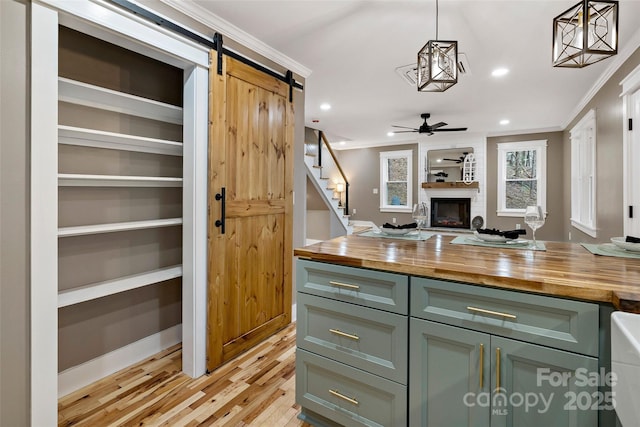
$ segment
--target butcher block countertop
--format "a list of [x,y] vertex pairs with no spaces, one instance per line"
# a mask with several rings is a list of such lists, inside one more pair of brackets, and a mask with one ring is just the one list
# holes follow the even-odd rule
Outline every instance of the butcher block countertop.
[[612,304],[618,310],[640,313],[640,260],[625,258],[598,256],[592,254],[578,244],[562,242],[545,242],[546,252],[511,248],[498,248],[451,244],[452,236],[436,235],[425,241],[417,241],[349,235],[318,243],[294,250],[294,255],[312,260],[419,276],[452,280],[500,288],[532,292],[546,295]]

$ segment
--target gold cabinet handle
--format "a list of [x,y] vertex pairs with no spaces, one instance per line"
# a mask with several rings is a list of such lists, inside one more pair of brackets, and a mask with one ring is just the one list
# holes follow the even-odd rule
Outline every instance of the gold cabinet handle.
[[466,306],[467,310],[474,312],[478,312],[480,313],[494,315],[512,319],[516,319],[517,317],[518,316],[512,314],[494,311],[475,307],[471,306]]
[[355,405],[359,405],[359,403],[355,398],[351,398],[342,394],[336,390],[330,389],[329,388],[329,393],[352,404]]
[[500,385],[501,373],[501,350],[498,346],[498,348],[496,348],[496,392],[500,392],[501,384]]
[[479,376],[479,382],[480,388],[482,391],[483,387],[483,377],[484,357],[484,345],[481,343],[479,346],[480,355],[479,356],[480,369]]
[[333,286],[345,288],[349,289],[358,290],[360,289],[360,286],[356,285],[350,284],[334,281],[329,281],[329,284]]
[[336,329],[329,329],[329,332],[344,337],[357,341],[360,339],[359,336],[351,334],[346,333]]

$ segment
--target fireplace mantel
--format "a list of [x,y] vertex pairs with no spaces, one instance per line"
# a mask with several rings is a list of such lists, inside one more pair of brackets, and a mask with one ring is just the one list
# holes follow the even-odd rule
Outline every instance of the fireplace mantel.
[[464,182],[422,182],[422,188],[427,189],[454,189],[458,188],[463,189],[468,189],[472,188],[475,189],[479,189],[479,182],[476,181],[469,184],[465,184]]

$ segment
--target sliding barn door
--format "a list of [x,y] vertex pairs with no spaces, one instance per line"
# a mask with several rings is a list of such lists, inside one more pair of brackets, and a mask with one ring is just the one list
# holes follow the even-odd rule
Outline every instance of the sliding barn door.
[[210,73],[210,89],[208,265],[208,352],[207,369],[211,371],[234,356],[246,350],[291,322],[292,223],[292,180],[293,108],[289,100],[289,85],[224,55],[222,76],[216,73],[216,67],[212,67]]

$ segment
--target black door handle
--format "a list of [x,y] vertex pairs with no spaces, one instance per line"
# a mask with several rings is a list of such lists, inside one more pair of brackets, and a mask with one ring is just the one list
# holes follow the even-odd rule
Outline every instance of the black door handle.
[[215,226],[221,228],[221,234],[225,234],[226,200],[226,191],[225,187],[221,187],[221,192],[216,194],[214,198],[218,201],[221,201],[221,218],[215,221]]

